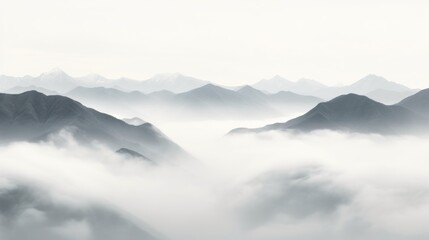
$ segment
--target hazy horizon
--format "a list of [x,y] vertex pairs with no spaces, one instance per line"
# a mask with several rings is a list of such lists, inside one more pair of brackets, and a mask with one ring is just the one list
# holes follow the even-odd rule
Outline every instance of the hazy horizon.
[[81,78],[93,75],[104,77],[108,80],[114,80],[125,79],[137,81],[145,81],[157,77],[166,77],[178,75],[189,77],[208,82],[207,84],[211,83],[216,85],[228,87],[246,86],[247,85],[251,86],[263,80],[268,80],[279,76],[284,79],[293,82],[297,82],[301,80],[312,80],[320,83],[329,87],[340,87],[349,85],[354,83],[368,76],[375,76],[383,78],[389,81],[397,83],[408,87],[412,89],[423,89],[428,88],[429,85],[421,85],[424,87],[415,87],[411,86],[406,83],[396,82],[389,79],[382,75],[374,73],[369,73],[358,78],[357,79],[345,82],[341,82],[332,85],[322,82],[317,79],[300,77],[296,79],[292,79],[282,75],[276,74],[251,82],[244,82],[238,85],[229,85],[216,82],[201,78],[181,72],[175,72],[171,73],[163,72],[157,73],[147,78],[141,79],[132,78],[125,75],[115,78],[110,78],[102,74],[94,72],[86,73],[79,75],[75,75],[71,74],[67,71],[62,68],[58,67],[54,67],[49,70],[34,74],[15,75],[11,75],[5,74],[0,72],[0,76],[5,76],[17,78],[20,78],[28,76],[33,77],[37,77],[42,75],[51,73],[55,71],[61,71],[73,78]]
[[355,1],[333,0],[58,0],[0,0],[0,240],[296,240],[424,240],[429,239],[429,147],[429,30],[429,0],[367,0]]
[[247,1],[241,0],[212,2],[191,0],[173,1],[137,1],[129,0],[120,2],[95,0],[89,1],[63,1],[44,0],[35,2],[26,0],[8,1],[1,0],[0,5],[1,12],[0,23],[0,72],[7,75],[18,76],[29,74],[36,75],[55,67],[60,67],[73,76],[81,76],[91,72],[115,79],[123,76],[135,79],[146,79],[158,73],[177,72],[223,85],[244,85],[277,75],[293,80],[304,78],[314,79],[328,85],[349,84],[371,73],[383,76],[391,81],[407,85],[413,88],[425,88],[429,77],[429,71],[425,65],[429,51],[429,33],[425,30],[429,17],[426,13],[429,8],[429,2],[417,0],[409,1],[371,1],[347,2],[335,0],[323,1]]

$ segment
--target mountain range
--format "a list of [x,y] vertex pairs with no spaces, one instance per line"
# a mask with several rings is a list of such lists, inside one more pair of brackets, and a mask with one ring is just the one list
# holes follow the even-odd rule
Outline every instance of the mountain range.
[[264,92],[275,93],[281,91],[289,91],[300,94],[310,95],[329,100],[335,97],[346,94],[351,93],[368,96],[374,100],[387,104],[392,104],[397,103],[403,99],[417,92],[417,90],[411,89],[403,85],[387,80],[380,76],[370,74],[352,84],[339,87],[329,87],[313,80],[302,79],[295,82],[288,80],[277,75],[270,79],[262,80],[251,86]]
[[314,97],[301,95],[290,92],[281,92],[274,94],[267,94],[249,86],[245,86],[236,91],[231,90],[211,84],[207,84],[203,86],[183,93],[176,94],[165,90],[144,94],[138,91],[126,92],[115,89],[98,87],[94,88],[77,87],[64,95],[90,106],[107,111],[113,107],[120,109],[129,108],[134,111],[144,109],[145,114],[152,116],[165,116],[179,118],[189,117],[189,116],[206,119],[219,118],[261,118],[281,115],[281,112],[290,111],[299,108],[307,109],[324,100]]
[[2,91],[6,92],[10,89],[16,87],[25,87],[29,90],[40,90],[38,88],[48,89],[55,92],[62,93],[68,92],[77,87],[102,87],[113,88],[125,91],[139,91],[147,93],[164,90],[170,91],[175,93],[179,93],[191,90],[202,86],[208,84],[208,82],[191,77],[183,75],[179,73],[171,74],[159,74],[143,81],[126,78],[113,79],[109,79],[97,74],[91,74],[81,77],[72,77],[60,69],[52,69],[52,70],[35,77],[29,76],[19,77],[15,77],[0,75],[0,86]]
[[185,151],[172,141],[154,126],[149,123],[144,123],[138,126],[130,125],[121,120],[87,107],[78,102],[66,97],[57,95],[51,96],[47,96],[34,90],[20,94],[0,94],[0,143],[7,143],[15,141],[39,141],[48,139],[52,134],[57,133],[63,130],[67,130],[72,133],[75,138],[81,142],[92,142],[94,141],[102,143],[114,150],[125,148],[139,153],[153,160],[158,160],[172,158],[178,156],[186,156]]
[[[59,93],[63,94],[72,90],[77,87],[81,87],[92,88],[96,87],[113,88],[118,90],[127,92],[134,91],[139,91],[146,94],[155,92],[166,91],[177,94],[187,92],[211,83],[209,82],[178,73],[170,74],[159,74],[143,81],[126,78],[113,79],[109,79],[97,74],[91,74],[81,77],[72,77],[60,69],[54,69],[35,77],[30,76],[18,77],[13,77],[0,75],[0,87],[3,92],[12,93],[17,93],[30,90],[34,90],[45,93]],[[264,79],[252,85],[252,87],[265,93],[274,94],[282,91],[287,92],[292,92],[297,94],[314,96],[322,99],[329,100],[335,97],[346,94],[351,93],[368,96],[374,100],[387,104],[394,104],[411,95],[417,92],[417,90],[409,88],[403,85],[393,82],[387,80],[383,77],[371,74],[350,85],[338,87],[327,86],[314,80],[308,79],[300,79],[297,81],[291,81],[277,75],[269,79]],[[222,88],[236,91],[243,87],[232,87],[222,86]]]
[[260,132],[274,130],[291,130],[301,132],[306,132],[325,129],[340,131],[353,132],[387,134],[425,134],[429,128],[427,125],[428,119],[428,110],[427,103],[429,99],[429,90],[423,90],[407,98],[395,105],[385,105],[375,101],[365,96],[354,94],[343,95],[335,98],[327,102],[320,103],[315,107],[303,115],[283,123],[279,123],[271,124],[261,128],[252,129],[240,128],[232,130],[230,133],[254,132]]
[[252,85],[254,88],[270,93],[276,93],[280,91],[289,91],[294,92],[299,94],[303,94],[310,95],[318,90],[327,88],[329,87],[314,80],[308,79],[300,79],[295,82],[284,78],[278,75],[277,75],[269,79],[264,79]]

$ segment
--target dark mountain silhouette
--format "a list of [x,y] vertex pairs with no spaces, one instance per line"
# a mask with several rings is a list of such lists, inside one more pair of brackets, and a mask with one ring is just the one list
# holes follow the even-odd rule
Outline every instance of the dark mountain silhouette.
[[407,97],[397,104],[398,106],[402,106],[407,108],[413,111],[413,112],[427,116],[429,116],[429,89],[424,89],[411,96]]
[[74,135],[77,140],[84,142],[98,141],[105,144],[115,150],[121,148],[126,148],[137,151],[151,159],[155,160],[165,158],[172,157],[178,154],[185,154],[181,148],[170,140],[150,123],[146,123],[139,126],[133,126],[111,116],[86,107],[79,103],[69,98],[61,96],[47,96],[35,91],[31,91],[20,94],[0,94],[0,142],[22,141],[36,141],[46,139],[50,134],[59,132],[65,129],[69,130]]
[[135,151],[126,148],[123,148],[119,149],[115,152],[129,158],[139,159],[144,160],[151,161],[150,159],[139,153]]
[[320,103],[315,107],[305,114],[301,116],[284,123],[278,123],[266,126],[262,128],[254,129],[235,129],[230,133],[249,132],[255,132],[271,130],[295,130],[304,132],[321,129],[326,129],[355,132],[388,134],[407,133],[416,133],[425,125],[426,119],[401,106],[388,106],[369,99],[368,97],[355,94],[346,94],[338,97],[328,102]]

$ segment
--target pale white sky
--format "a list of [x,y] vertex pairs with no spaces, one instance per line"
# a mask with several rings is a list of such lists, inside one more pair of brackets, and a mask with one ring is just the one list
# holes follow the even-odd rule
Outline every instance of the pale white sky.
[[353,82],[370,73],[381,75],[391,80],[413,87],[429,87],[429,1],[423,0],[312,0],[175,0],[109,0],[0,0],[0,73],[17,76],[27,74],[36,75],[55,67],[61,68],[73,76],[95,72],[113,78],[124,76],[143,80],[157,73],[177,72],[222,84],[231,85],[251,83],[278,74],[292,80],[302,77],[315,79],[329,85]]

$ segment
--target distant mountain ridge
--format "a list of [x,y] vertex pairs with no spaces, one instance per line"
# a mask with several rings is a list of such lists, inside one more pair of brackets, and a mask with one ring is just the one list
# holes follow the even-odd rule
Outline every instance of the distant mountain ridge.
[[200,87],[209,83],[209,82],[178,73],[172,74],[158,74],[153,77],[143,81],[126,78],[114,79],[109,79],[97,74],[91,74],[80,77],[72,77],[60,69],[52,69],[52,70],[35,77],[30,76],[20,77],[13,77],[0,75],[0,86],[4,91],[17,86],[24,87],[34,86],[61,93],[68,92],[77,87],[96,87],[115,88],[124,91],[128,90],[131,91],[135,90],[147,93],[164,90],[170,91],[176,93],[185,92]]
[[256,89],[270,93],[276,93],[282,91],[288,91],[293,92],[299,94],[310,95],[315,92],[321,89],[327,88],[327,86],[314,80],[308,79],[300,79],[295,82],[288,80],[278,75],[277,75],[269,79],[264,79],[252,85]]
[[145,113],[162,114],[166,116],[182,118],[191,115],[195,115],[199,118],[211,119],[216,118],[256,118],[278,116],[281,110],[291,110],[298,107],[311,107],[324,100],[315,97],[307,96],[291,93],[267,94],[248,86],[243,87],[235,91],[211,84],[207,84],[203,86],[186,92],[177,94],[164,90],[146,94],[137,91],[131,92],[125,92],[114,89],[98,88],[87,88],[79,87],[65,94],[67,96],[91,106],[95,106],[100,109],[107,109],[117,106],[121,108],[128,107],[136,109],[144,109]]
[[[57,68],[36,77],[29,76],[19,77],[13,77],[0,75],[0,86],[4,91],[14,87],[26,87],[33,86],[43,88],[60,93],[68,92],[77,87],[97,87],[114,88],[123,91],[139,91],[144,93],[148,93],[166,90],[175,93],[183,93],[211,83],[206,81],[178,73],[168,74],[158,74],[144,81],[129,79],[130,78],[109,79],[97,74],[90,74],[80,77],[72,77],[60,69]],[[303,95],[310,95],[325,99],[330,99],[348,93],[354,93],[364,95],[377,90],[381,90],[397,92],[406,92],[412,89],[400,84],[389,81],[380,76],[370,74],[352,84],[341,87],[331,87],[311,79],[300,79],[296,81],[291,81],[277,75],[269,79],[264,79],[250,86],[267,93],[276,93],[282,91],[288,91]],[[228,89],[235,90],[240,89],[235,87],[222,87]],[[377,99],[383,102],[382,98]]]
[[276,93],[282,91],[288,91],[300,94],[310,95],[324,99],[331,99],[338,96],[350,93],[353,93],[361,95],[365,95],[386,104],[391,104],[399,102],[402,99],[415,93],[416,91],[409,88],[403,85],[387,80],[383,77],[372,74],[370,74],[352,84],[340,87],[332,87],[324,85],[316,81],[312,80],[301,79],[296,82],[290,81],[280,76],[276,76],[270,79],[262,80],[251,86],[257,89],[271,93]]
[[70,131],[81,142],[87,142],[98,141],[110,147],[114,150],[125,148],[138,152],[151,159],[158,160],[186,154],[179,146],[170,140],[150,123],[145,123],[139,126],[133,126],[111,116],[86,107],[79,103],[69,98],[61,96],[47,96],[34,90],[20,94],[0,94],[0,142],[5,143],[16,141],[37,141],[46,139],[50,135],[65,129]]
[[140,90],[146,93],[148,93],[165,90],[170,91],[176,93],[180,93],[192,90],[204,86],[210,82],[183,75],[179,73],[174,74],[159,74],[145,81],[141,82]]

